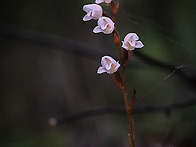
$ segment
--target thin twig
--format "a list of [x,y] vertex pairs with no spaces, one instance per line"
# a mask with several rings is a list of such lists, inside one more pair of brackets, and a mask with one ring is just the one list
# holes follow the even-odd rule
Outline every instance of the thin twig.
[[[53,125],[59,125],[66,124],[71,122],[78,121],[78,120],[90,117],[101,115],[111,114],[115,114],[126,115],[126,111],[124,107],[101,107],[103,108],[99,108],[93,109],[76,114],[67,116],[60,118],[52,118],[53,120],[55,119],[56,121],[57,122]],[[148,114],[155,113],[164,113],[167,115],[171,113],[171,112],[175,110],[182,109],[196,105],[196,98],[192,98],[190,99],[178,102],[175,102],[168,105],[162,106],[153,106],[135,107],[133,113],[134,114],[145,114],[150,113]]]

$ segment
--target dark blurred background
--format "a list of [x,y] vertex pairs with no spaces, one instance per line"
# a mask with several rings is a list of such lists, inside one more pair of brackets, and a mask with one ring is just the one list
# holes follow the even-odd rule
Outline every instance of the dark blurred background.
[[[96,71],[100,64],[100,58],[104,55],[111,55],[118,61],[117,51],[112,41],[112,35],[93,34],[92,30],[96,25],[96,21],[85,22],[81,21],[85,13],[82,9],[84,4],[94,3],[94,0],[77,0],[73,1],[59,0],[40,1],[36,0],[22,0],[14,1],[0,0],[0,35],[1,77],[0,122],[0,147],[7,147],[92,147],[128,147],[126,114],[113,114],[101,115],[78,120],[53,127],[47,123],[51,117],[60,118],[96,108],[124,106],[121,93],[107,74],[97,75]],[[149,106],[143,113],[134,113],[135,123],[136,147],[195,147],[196,123],[196,106],[195,102],[196,96],[195,87],[196,75],[196,46],[195,42],[196,36],[196,0],[166,0],[162,1],[152,0],[120,0],[120,8],[117,17],[117,28],[122,39],[128,32],[136,32],[145,46],[135,53],[128,70],[128,87],[130,95],[134,87],[137,91],[135,107],[137,109]],[[154,113],[148,113],[151,107],[167,106],[174,103],[180,103],[178,108],[174,105],[167,111],[158,111]],[[106,5],[102,4],[104,10],[108,11]]]

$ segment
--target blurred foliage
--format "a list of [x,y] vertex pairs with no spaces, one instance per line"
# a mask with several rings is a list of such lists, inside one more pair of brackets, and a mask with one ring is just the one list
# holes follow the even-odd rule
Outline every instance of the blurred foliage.
[[[127,124],[125,116],[117,115],[108,115],[98,116],[63,125],[63,126],[52,127],[47,124],[50,117],[59,117],[72,114],[97,107],[106,106],[115,106],[124,105],[120,91],[112,82],[109,76],[105,74],[97,76],[96,71],[100,61],[67,52],[62,50],[57,47],[48,46],[7,36],[0,33],[1,65],[1,77],[0,128],[1,132],[0,141],[0,147],[41,147],[45,146],[50,147],[61,147],[66,146],[73,147],[100,146],[111,146],[115,147],[128,145],[127,140]],[[140,37],[145,47],[139,51],[153,58],[173,65],[180,66],[189,75],[195,75],[196,51],[195,49],[196,27],[196,0],[166,0],[162,1],[152,0],[120,0],[120,7],[117,20],[117,26],[122,39],[129,32],[136,32]],[[116,51],[111,35],[93,34],[92,30],[96,25],[96,21],[83,22],[82,18],[85,14],[82,10],[83,5],[95,2],[92,0],[78,0],[74,1],[56,0],[45,1],[27,0],[10,1],[2,0],[0,3],[0,23],[7,24],[54,36],[61,36],[72,40],[77,44],[78,42],[93,48],[96,47],[106,51]],[[142,60],[134,56],[130,67],[128,71],[128,85],[131,93],[132,89],[136,88],[137,92],[136,107],[140,106],[153,105],[157,106],[195,97],[195,89],[189,87],[187,82],[185,84],[177,74],[178,70],[175,72],[148,65],[148,61]],[[164,146],[195,147],[196,123],[195,112],[196,114],[196,106],[174,111],[170,115],[162,114],[146,114],[134,115],[135,123],[136,143],[137,147],[143,146],[158,147]],[[108,8],[101,4],[106,11]]]

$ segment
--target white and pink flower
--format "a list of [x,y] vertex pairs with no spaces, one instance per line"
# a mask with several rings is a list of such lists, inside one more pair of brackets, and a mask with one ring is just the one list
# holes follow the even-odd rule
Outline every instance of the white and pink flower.
[[84,21],[88,21],[92,19],[97,20],[102,16],[103,12],[103,11],[102,7],[96,4],[87,4],[89,5],[84,5],[83,8],[83,10],[87,13],[83,18]]
[[99,4],[103,2],[107,3],[111,3],[112,0],[96,0],[95,3]]
[[125,36],[124,41],[121,42],[123,43],[122,47],[127,50],[134,50],[136,48],[142,48],[144,46],[142,42],[137,40],[139,40],[139,38],[136,33],[129,33]]
[[109,34],[113,32],[114,28],[114,22],[108,17],[102,17],[100,18],[99,18],[98,22],[98,26],[96,26],[93,30],[94,33],[98,33],[103,32],[105,34]]
[[120,65],[117,60],[116,62],[112,57],[108,56],[103,56],[101,60],[101,64],[102,66],[98,68],[97,73],[100,74],[104,73],[105,72],[109,74],[111,74],[117,71],[120,66]]

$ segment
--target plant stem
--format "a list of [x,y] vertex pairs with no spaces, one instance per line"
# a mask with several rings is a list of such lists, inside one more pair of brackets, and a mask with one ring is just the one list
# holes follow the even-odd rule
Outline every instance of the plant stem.
[[135,143],[134,126],[134,121],[132,115],[133,108],[134,104],[135,96],[135,88],[133,94],[133,95],[130,100],[128,97],[127,90],[126,68],[130,59],[132,55],[132,51],[130,57],[129,54],[127,50],[123,50],[123,56],[122,54],[120,42],[120,37],[116,28],[116,14],[118,10],[119,6],[119,0],[118,0],[116,5],[114,1],[111,2],[111,7],[108,5],[107,5],[112,13],[112,19],[115,24],[115,28],[113,32],[113,39],[114,43],[116,46],[118,50],[119,55],[121,64],[122,64],[122,79],[118,70],[115,74],[115,78],[113,78],[113,80],[118,87],[122,90],[123,95],[123,99],[124,101],[127,114],[128,124],[128,134],[130,147],[135,147]]
[[117,80],[121,78],[118,70],[115,74],[116,78],[114,81],[118,87],[122,90],[123,95],[123,99],[125,104],[127,115],[128,122],[128,126],[129,134],[128,133],[130,147],[135,147],[135,143],[134,128],[134,123],[132,115],[132,112],[134,104],[135,95],[135,91],[134,90],[134,94],[130,100],[129,99],[127,93],[127,80],[126,69],[128,62],[130,59],[128,55],[128,52],[126,51],[122,52],[124,53],[122,57],[120,43],[120,38],[116,29],[116,27],[113,33],[114,42],[116,46],[118,49],[120,58],[122,65],[122,80]]
[[135,147],[135,141],[134,126],[134,122],[132,114],[134,102],[134,98],[135,92],[130,101],[131,102],[129,102],[127,93],[125,87],[122,91],[123,95],[123,97],[126,109],[128,122],[128,133],[129,131],[128,135],[130,147]]
[[128,133],[130,147],[135,147],[135,140],[134,127],[134,121],[132,115],[132,113],[128,114],[130,113],[127,113],[128,117],[128,123],[129,131],[129,135]]

